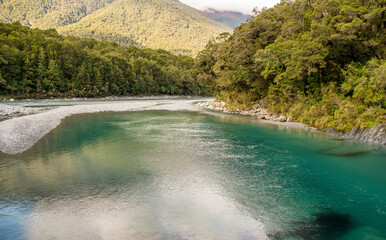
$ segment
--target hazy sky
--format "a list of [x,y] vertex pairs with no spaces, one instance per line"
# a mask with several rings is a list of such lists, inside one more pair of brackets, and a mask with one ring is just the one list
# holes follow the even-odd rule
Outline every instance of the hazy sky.
[[195,8],[202,10],[206,8],[213,8],[219,10],[224,10],[239,11],[247,14],[251,14],[253,9],[257,7],[260,9],[265,6],[267,7],[271,7],[280,2],[280,0],[181,0],[179,1]]

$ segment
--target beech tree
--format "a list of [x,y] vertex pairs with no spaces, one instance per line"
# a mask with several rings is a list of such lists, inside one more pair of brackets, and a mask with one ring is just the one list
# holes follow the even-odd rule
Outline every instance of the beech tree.
[[244,24],[235,29],[232,35],[209,42],[205,49],[196,58],[195,67],[198,79],[206,82],[216,97],[228,103],[231,108],[247,108],[262,100],[272,112],[289,115],[295,120],[302,121],[321,128],[336,127],[344,131],[354,127],[363,127],[370,126],[386,121],[381,116],[385,114],[385,56],[386,42],[384,1],[368,0],[306,0],[284,1],[272,8],[259,11]]

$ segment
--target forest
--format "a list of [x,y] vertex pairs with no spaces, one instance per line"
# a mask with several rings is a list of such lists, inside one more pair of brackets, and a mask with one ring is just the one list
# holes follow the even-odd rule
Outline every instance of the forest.
[[385,122],[386,67],[385,54],[386,39],[385,0],[283,0],[281,3],[270,9],[255,10],[255,15],[244,24],[236,28],[232,35],[223,34],[209,43],[196,59],[197,79],[205,83],[219,100],[225,101],[230,108],[249,109],[257,103],[265,105],[271,112],[290,116],[292,120],[302,122],[321,129],[334,128],[339,131],[346,131],[354,127],[361,128],[371,127]]
[[140,49],[136,47],[124,47],[112,42],[98,41],[91,39],[82,39],[74,37],[64,37],[58,34],[55,29],[45,30],[33,29],[23,26],[19,23],[8,24],[0,23],[0,96],[11,96],[15,98],[40,98],[63,97],[101,97],[111,95],[154,95],[158,94],[183,95],[203,95],[207,94],[205,87],[196,80],[193,68],[195,62],[190,56],[175,55],[163,50]]
[[195,59],[182,55],[174,55],[164,50],[140,49],[136,47],[126,47],[110,42],[61,36],[53,29],[46,30],[32,29],[17,23],[10,24],[0,23],[0,96],[11,96],[17,98],[81,97],[95,97],[113,95],[147,95],[154,94],[189,95],[211,95],[226,103],[230,109],[250,109],[257,105],[264,105],[272,113],[288,116],[294,121],[302,122],[320,129],[332,128],[344,132],[353,128],[366,128],[386,123],[386,63],[385,59],[386,43],[385,0],[282,0],[280,4],[268,9],[255,10],[255,14],[245,23],[236,28],[233,34],[224,33],[211,40]]

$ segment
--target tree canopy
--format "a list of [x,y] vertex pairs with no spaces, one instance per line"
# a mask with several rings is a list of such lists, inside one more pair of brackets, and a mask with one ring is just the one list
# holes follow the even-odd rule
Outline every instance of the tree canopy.
[[273,8],[260,10],[244,24],[235,29],[232,35],[223,35],[208,44],[196,59],[196,68],[199,73],[198,77],[207,83],[216,97],[227,102],[229,107],[247,108],[262,100],[272,112],[290,115],[295,119],[322,128],[333,127],[343,131],[356,127],[366,127],[385,122],[385,98],[386,76],[385,49],[386,37],[385,2],[377,0],[283,0]]
[[135,47],[123,47],[115,43],[103,41],[99,42],[93,39],[83,39],[72,37],[65,37],[60,35],[53,29],[47,30],[31,29],[18,23],[10,24],[0,23],[0,95],[24,98],[37,98],[77,96],[82,97],[92,97],[112,95],[148,95],[152,94],[193,95],[206,94],[205,87],[197,82],[193,70],[194,60],[189,56],[175,55],[163,50],[140,49]]

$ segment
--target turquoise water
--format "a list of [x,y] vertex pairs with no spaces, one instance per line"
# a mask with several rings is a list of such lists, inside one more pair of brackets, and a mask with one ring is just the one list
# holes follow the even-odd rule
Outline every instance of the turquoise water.
[[27,152],[14,156],[0,154],[0,239],[273,239],[386,239],[386,149],[379,147],[329,139],[321,135],[281,129],[275,126],[262,124],[251,118],[209,113],[154,111],[90,114],[70,117]]

